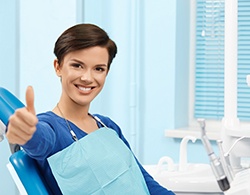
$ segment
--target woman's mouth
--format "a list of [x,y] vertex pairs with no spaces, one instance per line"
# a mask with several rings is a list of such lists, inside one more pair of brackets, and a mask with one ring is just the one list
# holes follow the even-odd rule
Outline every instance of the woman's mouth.
[[85,87],[77,85],[75,86],[83,93],[88,93],[95,87]]
[[87,87],[89,88],[85,87],[79,87],[78,85],[78,89],[80,89],[82,91],[86,92],[91,90],[93,88]]

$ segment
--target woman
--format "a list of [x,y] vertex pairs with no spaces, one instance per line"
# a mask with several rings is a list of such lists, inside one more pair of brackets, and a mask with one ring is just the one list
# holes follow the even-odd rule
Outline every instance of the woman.
[[143,168],[130,151],[129,145],[118,126],[110,118],[100,115],[90,115],[89,110],[90,104],[103,88],[111,63],[117,52],[116,44],[108,37],[107,33],[97,26],[90,24],[78,24],[66,30],[58,39],[55,44],[54,52],[56,57],[54,61],[54,68],[57,75],[61,79],[62,91],[60,100],[53,110],[36,115],[34,105],[34,93],[32,87],[28,87],[26,93],[26,107],[19,109],[10,117],[6,136],[10,143],[21,145],[28,155],[35,159],[50,189],[53,194],[167,194],[173,194],[173,192],[169,191],[158,184]]

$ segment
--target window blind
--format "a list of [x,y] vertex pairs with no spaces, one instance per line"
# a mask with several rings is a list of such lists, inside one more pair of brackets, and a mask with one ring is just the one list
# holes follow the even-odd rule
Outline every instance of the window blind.
[[[195,76],[195,98],[194,117],[197,118],[213,119],[220,120],[224,115],[224,0],[196,0],[196,43]],[[250,0],[239,0],[238,5],[238,117],[242,120],[250,120],[250,87],[247,86],[246,81],[246,75],[250,74]]]

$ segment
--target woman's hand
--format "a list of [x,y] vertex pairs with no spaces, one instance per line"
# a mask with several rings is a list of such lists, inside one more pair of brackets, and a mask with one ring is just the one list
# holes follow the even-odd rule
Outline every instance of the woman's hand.
[[21,108],[16,110],[14,114],[9,118],[8,129],[6,136],[9,142],[9,143],[23,145],[29,141],[32,137],[36,130],[36,126],[38,122],[38,119],[35,112],[34,103],[34,92],[32,87],[28,85],[26,92],[26,107]]

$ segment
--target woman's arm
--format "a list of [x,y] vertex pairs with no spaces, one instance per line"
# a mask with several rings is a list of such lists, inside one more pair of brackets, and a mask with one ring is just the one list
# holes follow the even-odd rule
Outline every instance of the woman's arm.
[[43,160],[49,156],[53,150],[55,143],[56,138],[55,133],[48,123],[44,122],[38,122],[38,124],[36,126],[36,130],[31,139],[23,145],[21,145],[28,155],[37,160]]

